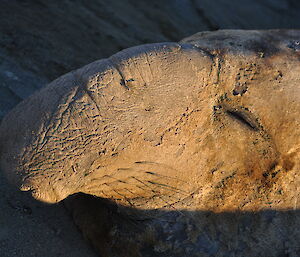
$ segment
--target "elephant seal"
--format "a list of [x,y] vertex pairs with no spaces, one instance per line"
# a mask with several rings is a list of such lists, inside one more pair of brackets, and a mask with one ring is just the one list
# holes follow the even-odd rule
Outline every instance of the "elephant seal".
[[[34,198],[49,203],[55,203],[77,193],[83,193],[112,201],[125,213],[133,210],[146,216],[155,210],[162,218],[152,219],[147,228],[165,224],[163,220],[176,220],[176,224],[185,224],[184,228],[176,228],[172,225],[170,231],[187,231],[188,224],[202,224],[190,230],[187,242],[192,241],[194,245],[206,245],[210,240],[198,236],[203,229],[203,213],[254,212],[267,210],[296,210],[299,189],[300,113],[300,30],[242,31],[226,30],[214,32],[201,32],[183,40],[179,43],[164,43],[144,45],[124,50],[106,59],[94,62],[59,78],[18,105],[3,119],[0,129],[1,156],[0,165],[8,179],[22,190],[31,191]],[[154,247],[158,253],[175,256],[197,256],[197,251],[207,255],[226,254],[217,246],[188,252],[188,243],[180,245],[185,252],[174,253],[174,245],[179,243],[175,239],[167,246]],[[127,256],[148,256],[144,250],[135,250]],[[96,206],[95,199],[87,195],[89,206]],[[193,218],[191,223],[181,219]],[[202,218],[195,219],[201,211]],[[271,243],[279,239],[272,238]],[[260,252],[266,249],[262,246]]]

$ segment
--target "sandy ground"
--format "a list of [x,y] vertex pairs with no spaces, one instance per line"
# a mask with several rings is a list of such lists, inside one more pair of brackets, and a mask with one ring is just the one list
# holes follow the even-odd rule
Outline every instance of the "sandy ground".
[[46,257],[49,256],[80,257],[84,256],[89,257],[97,256],[88,244],[83,239],[81,235],[74,225],[71,218],[66,211],[62,204],[52,206],[43,204],[36,201],[28,194],[19,192],[7,183],[6,179],[1,174],[0,179],[0,204],[1,208],[0,213],[0,257],[27,256],[42,256]]

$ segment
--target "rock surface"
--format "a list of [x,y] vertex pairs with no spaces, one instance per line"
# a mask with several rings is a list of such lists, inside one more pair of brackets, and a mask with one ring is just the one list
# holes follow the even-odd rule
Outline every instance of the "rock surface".
[[0,6],[0,46],[9,57],[13,58],[23,67],[37,74],[42,75],[52,80],[69,71],[78,68],[95,60],[107,57],[125,48],[146,43],[173,41],[177,42],[183,38],[200,31],[223,29],[249,29],[296,28],[300,27],[299,15],[300,5],[298,0],[267,0],[261,1],[233,0],[229,2],[225,0],[177,0],[173,1],[167,0],[130,0],[114,1],[104,0],[88,1],[80,0],[70,1],[66,0],[58,1],[31,0],[27,1],[11,0],[13,1],[1,1]]
[[147,45],[131,48],[67,74],[56,80],[20,104],[4,118],[1,124],[1,167],[11,181],[25,191],[29,190],[36,199],[54,203],[80,192],[111,200],[118,205],[104,204],[102,200],[82,194],[71,197],[66,203],[84,234],[104,256],[211,256],[247,255],[278,256],[285,253],[296,257],[299,253],[298,242],[299,232],[290,222],[298,226],[297,204],[299,193],[300,120],[298,114],[300,110],[299,65],[300,59],[299,44],[300,32],[295,30],[248,31],[227,30],[215,32],[201,32],[178,43],[166,43]]

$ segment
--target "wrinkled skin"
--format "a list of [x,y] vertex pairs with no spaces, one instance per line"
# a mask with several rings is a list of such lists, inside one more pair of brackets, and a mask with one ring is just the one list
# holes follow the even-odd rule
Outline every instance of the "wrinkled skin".
[[278,210],[297,209],[300,160],[300,62],[299,31],[219,31],[211,33],[199,33],[178,43],[166,43],[147,45],[127,49],[109,58],[95,62],[59,78],[20,104],[3,119],[0,130],[1,154],[1,168],[10,180],[22,190],[30,190],[36,199],[50,203],[58,202],[73,194],[80,192],[111,200],[122,206],[138,210],[173,210],[196,211],[201,210],[217,212],[230,211],[257,211],[269,208]]

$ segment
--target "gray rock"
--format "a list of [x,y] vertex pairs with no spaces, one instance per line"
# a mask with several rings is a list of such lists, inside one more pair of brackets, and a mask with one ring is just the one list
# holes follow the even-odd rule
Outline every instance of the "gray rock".
[[41,88],[49,82],[46,78],[41,77],[38,75],[21,67],[10,58],[6,56],[0,50],[0,121],[7,112],[21,101],[30,96],[32,93]]

